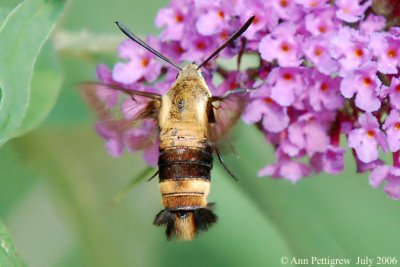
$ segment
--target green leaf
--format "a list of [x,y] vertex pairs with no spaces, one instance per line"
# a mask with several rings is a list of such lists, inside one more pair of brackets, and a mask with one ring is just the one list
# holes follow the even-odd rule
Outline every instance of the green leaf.
[[0,222],[0,265],[3,266],[10,266],[15,267],[24,266],[24,265],[19,259],[17,256],[14,245],[13,244],[12,239],[6,228],[2,222]]
[[[1,53],[0,62],[0,88],[1,92],[0,107],[0,146],[8,140],[16,136],[19,132],[19,128],[22,123],[28,109],[31,98],[31,81],[36,60],[41,49],[55,25],[64,7],[65,0],[26,0],[15,8],[7,17],[0,30],[0,49]],[[21,126],[25,129],[29,129],[30,126]]]
[[40,123],[48,114],[55,104],[60,91],[63,79],[62,71],[54,50],[50,42],[47,42],[41,52],[36,63],[31,83],[31,88],[29,105],[24,118],[18,130],[17,135],[21,135],[32,129]]
[[17,146],[12,142],[5,144],[0,151],[0,170],[1,168],[0,179],[1,183],[0,190],[0,218],[3,218],[7,216],[17,207],[20,202],[39,181],[38,176],[33,171],[28,162],[27,162],[22,158]]
[[24,0],[2,0],[2,2],[0,5],[0,28],[6,18],[15,7],[23,1]]

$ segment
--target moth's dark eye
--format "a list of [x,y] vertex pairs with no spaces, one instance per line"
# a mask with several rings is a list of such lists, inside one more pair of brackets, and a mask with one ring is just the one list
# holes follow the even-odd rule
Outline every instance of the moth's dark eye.
[[205,74],[202,70],[200,73],[200,74],[203,79],[205,78]]

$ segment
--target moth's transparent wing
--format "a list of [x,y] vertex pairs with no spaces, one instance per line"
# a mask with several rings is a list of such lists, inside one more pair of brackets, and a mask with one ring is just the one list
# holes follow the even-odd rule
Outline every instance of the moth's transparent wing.
[[[132,150],[142,150],[151,147],[157,141],[158,135],[157,119],[159,108],[161,104],[161,95],[152,93],[128,89],[115,85],[111,85],[92,82],[94,83],[83,83],[81,86],[81,92],[85,100],[88,104],[95,112],[99,121],[97,122],[96,127],[99,133],[105,138],[109,135],[118,142],[129,142],[126,137],[128,132],[132,132],[136,128],[136,132],[131,134],[133,139],[136,135],[142,138],[130,143],[133,145]],[[140,135],[140,131],[147,131],[145,137]]]
[[230,94],[229,93],[224,96],[214,96],[210,98],[208,106],[209,130],[209,138],[212,143],[216,143],[223,139],[227,140],[227,134],[236,123],[240,117],[246,105],[248,97],[244,90],[239,90],[241,91],[234,92]]
[[246,90],[237,90],[228,91],[224,96],[210,98],[208,107],[209,129],[209,138],[219,161],[227,172],[234,180],[238,181],[237,177],[233,173],[224,162],[221,156],[225,151],[229,151],[238,157],[228,137],[228,133],[236,123],[240,117],[244,109],[247,102],[247,94],[245,94]]

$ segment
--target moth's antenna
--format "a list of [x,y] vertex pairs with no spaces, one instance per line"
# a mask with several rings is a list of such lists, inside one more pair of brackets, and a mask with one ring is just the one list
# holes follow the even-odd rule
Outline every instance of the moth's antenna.
[[228,45],[233,41],[243,34],[246,31],[253,21],[255,17],[256,16],[251,16],[244,25],[234,34],[221,46],[215,51],[204,61],[198,66],[198,70],[210,60],[214,57]]
[[133,41],[149,51],[158,57],[162,59],[170,64],[180,70],[182,70],[179,66],[174,63],[169,59],[156,50],[151,47],[142,40],[136,35],[133,33],[125,26],[121,23],[119,22],[115,22],[116,24],[123,33],[129,38]]

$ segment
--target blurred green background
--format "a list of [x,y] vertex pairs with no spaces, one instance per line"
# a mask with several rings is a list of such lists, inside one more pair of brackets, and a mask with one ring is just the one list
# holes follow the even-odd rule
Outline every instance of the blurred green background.
[[[400,204],[388,198],[382,190],[373,190],[368,183],[367,175],[356,175],[353,160],[348,156],[346,162],[346,171],[339,176],[321,175],[303,179],[296,186],[285,180],[257,178],[257,171],[266,164],[274,161],[273,151],[254,127],[240,123],[235,131],[235,147],[241,159],[227,158],[228,163],[240,179],[237,184],[221,168],[216,161],[212,175],[212,190],[209,200],[217,203],[216,210],[220,222],[207,233],[203,233],[193,242],[166,242],[163,229],[151,225],[155,215],[161,208],[157,180],[139,183],[118,206],[110,204],[111,198],[146,168],[139,153],[115,159],[108,155],[104,148],[104,143],[93,130],[93,116],[82,100],[76,87],[78,82],[95,80],[95,65],[106,62],[111,66],[116,60],[115,46],[124,38],[114,25],[115,20],[121,20],[135,32],[142,35],[159,33],[153,22],[158,9],[168,1],[77,0],[68,2],[64,14],[53,35],[64,76],[63,86],[55,107],[44,123],[27,135],[10,141],[0,149],[0,217],[10,232],[20,257],[29,267],[126,266],[281,266],[281,256],[304,258],[314,257],[349,258],[371,256],[400,256]],[[76,45],[64,41],[77,41]]]

